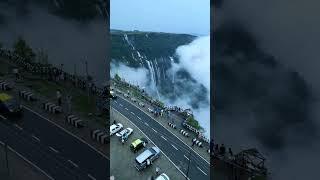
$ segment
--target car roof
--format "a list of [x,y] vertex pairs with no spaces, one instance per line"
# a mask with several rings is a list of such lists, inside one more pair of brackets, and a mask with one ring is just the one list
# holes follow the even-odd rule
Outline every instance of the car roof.
[[151,149],[148,149],[146,150],[138,156],[136,157],[136,161],[140,163],[142,163],[145,159],[149,158],[153,153],[149,150]]
[[156,180],[170,180],[170,178],[164,173],[163,173],[157,177]]
[[0,101],[6,101],[12,98],[11,96],[5,93],[0,93]]
[[131,143],[135,148],[138,144],[139,144],[143,142],[143,141],[140,140],[142,139],[137,139]]

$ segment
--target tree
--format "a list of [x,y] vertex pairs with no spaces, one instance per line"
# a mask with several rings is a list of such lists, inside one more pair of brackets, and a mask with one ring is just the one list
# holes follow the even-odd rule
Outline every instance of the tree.
[[14,44],[14,53],[15,53],[28,61],[30,61],[35,57],[35,53],[33,52],[32,48],[28,46],[25,40],[21,37],[19,37],[17,41]]

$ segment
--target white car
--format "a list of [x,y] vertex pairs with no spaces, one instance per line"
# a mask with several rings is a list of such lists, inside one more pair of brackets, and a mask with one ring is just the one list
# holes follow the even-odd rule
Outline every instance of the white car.
[[123,125],[120,123],[116,123],[118,124],[114,124],[110,126],[110,136],[111,136],[119,131],[123,128]]
[[162,173],[162,174],[158,176],[155,180],[170,180],[170,178],[164,173]]
[[123,139],[126,141],[131,134],[132,134],[133,130],[132,128],[127,128],[118,133],[116,133],[116,136],[120,138],[120,140]]

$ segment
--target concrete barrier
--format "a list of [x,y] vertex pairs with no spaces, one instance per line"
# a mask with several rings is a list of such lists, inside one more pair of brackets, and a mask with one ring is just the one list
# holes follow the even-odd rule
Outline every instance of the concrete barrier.
[[0,81],[0,89],[3,90],[8,91],[6,90],[11,90],[12,88],[9,83],[8,83],[4,81]]
[[31,101],[33,101],[37,99],[35,98],[33,93],[28,91],[19,91],[19,96],[26,100]]
[[172,123],[169,122],[168,125],[174,129],[176,129],[176,125]]
[[189,133],[182,129],[179,131],[182,135],[183,135],[187,137],[189,137]]
[[107,144],[108,142],[108,135],[103,131],[98,129],[96,130],[91,131],[91,138],[102,144]]
[[45,102],[44,104],[43,102],[43,109],[51,113],[60,113],[62,112],[62,108],[61,107],[56,105],[53,103],[49,102]]
[[202,142],[198,140],[195,138],[191,140],[193,141],[191,142],[195,142],[193,143],[199,147],[202,147]]
[[66,122],[73,126],[77,128],[81,128],[84,127],[83,121],[79,119],[79,118],[74,115],[67,115],[66,118]]

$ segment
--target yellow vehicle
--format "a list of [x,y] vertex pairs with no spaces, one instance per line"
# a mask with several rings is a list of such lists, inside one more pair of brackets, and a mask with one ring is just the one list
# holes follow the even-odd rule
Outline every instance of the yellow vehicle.
[[131,143],[130,148],[133,152],[136,152],[144,147],[145,147],[148,142],[147,139],[143,138],[139,138],[141,139],[137,139],[135,140]]
[[0,113],[4,115],[11,115],[16,114],[21,115],[22,111],[22,106],[18,103],[16,99],[9,95],[5,93],[0,93]]

